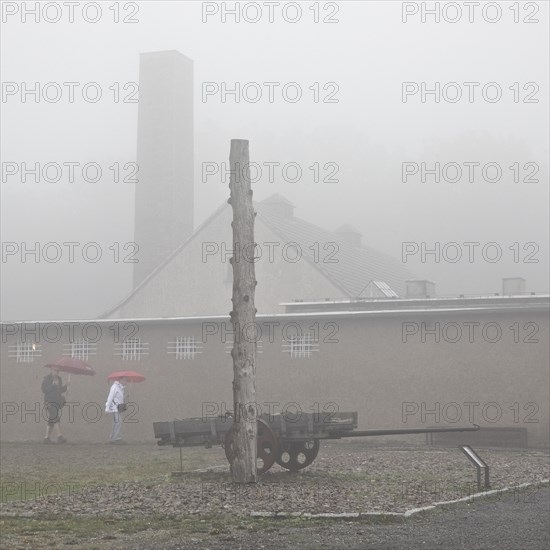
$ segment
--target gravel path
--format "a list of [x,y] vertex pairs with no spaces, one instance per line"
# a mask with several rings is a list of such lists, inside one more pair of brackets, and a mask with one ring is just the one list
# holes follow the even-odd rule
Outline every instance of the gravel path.
[[133,550],[145,550],[156,548],[160,550],[207,549],[213,550],[230,549],[261,549],[272,550],[284,548],[350,550],[354,549],[401,550],[519,550],[545,550],[550,547],[549,521],[550,505],[550,489],[546,487],[519,494],[510,493],[494,503],[483,500],[468,506],[458,505],[398,524],[370,525],[357,522],[350,522],[308,527],[278,528],[251,533],[237,530],[204,540],[160,533],[141,543],[130,543],[126,548]]

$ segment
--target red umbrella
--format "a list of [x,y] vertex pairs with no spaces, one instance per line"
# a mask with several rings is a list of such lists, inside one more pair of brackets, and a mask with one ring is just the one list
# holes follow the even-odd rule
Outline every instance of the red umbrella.
[[108,376],[108,380],[115,380],[119,379],[123,377],[127,378],[131,382],[142,382],[146,380],[145,376],[139,373],[132,371],[120,371],[112,373]]
[[48,363],[45,367],[51,368],[71,374],[84,375],[95,375],[96,373],[92,367],[82,360],[71,357],[65,356],[59,358],[52,363]]

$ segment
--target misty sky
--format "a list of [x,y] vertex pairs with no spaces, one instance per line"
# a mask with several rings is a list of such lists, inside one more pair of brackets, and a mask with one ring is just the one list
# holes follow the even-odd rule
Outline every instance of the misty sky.
[[[459,242],[499,243],[504,253],[501,261],[489,263],[478,253],[473,261],[421,263],[417,256],[406,265],[419,276],[434,280],[439,295],[499,293],[502,277],[524,276],[528,291],[548,292],[548,111],[549,61],[548,2],[537,2],[539,23],[515,23],[511,2],[502,2],[502,19],[491,25],[477,11],[472,24],[465,13],[458,23],[421,23],[419,14],[402,23],[402,2],[333,2],[320,16],[327,16],[332,5],[339,6],[335,24],[313,23],[313,2],[302,2],[302,18],[293,24],[284,21],[275,8],[275,22],[269,24],[267,9],[259,23],[220,22],[220,14],[202,22],[202,2],[137,2],[136,24],[113,23],[112,2],[103,3],[103,17],[95,24],[83,22],[78,7],[72,24],[65,13],[61,22],[21,22],[21,15],[10,16],[2,26],[2,82],[98,82],[104,95],[98,103],[86,103],[78,90],[72,105],[66,93],[58,103],[21,101],[21,94],[2,98],[2,162],[98,162],[102,167],[136,161],[137,103],[113,102],[112,83],[138,82],[139,52],[176,49],[195,61],[195,226],[229,197],[228,184],[215,177],[200,181],[203,162],[228,162],[230,138],[250,139],[251,160],[258,162],[298,162],[304,169],[304,179],[295,183],[265,180],[254,184],[256,201],[278,192],[296,204],[295,215],[330,230],[346,222],[363,232],[363,242],[400,259],[403,242]],[[134,184],[109,181],[108,174],[102,182],[22,183],[17,175],[2,183],[2,242],[98,241],[107,257],[110,244],[133,241]],[[2,320],[93,318],[124,297],[131,289],[132,265],[105,260],[98,262],[21,263],[19,255],[2,259]],[[402,182],[402,162],[433,163],[496,162],[503,168],[499,182],[463,179],[459,182],[421,182],[418,176]],[[221,101],[219,94],[202,101],[202,82],[233,83],[265,82],[300,83],[304,96],[296,103],[285,102],[276,90],[273,104],[264,95],[258,103]],[[402,102],[402,82],[448,83],[479,82],[474,102],[421,101],[419,93]],[[337,183],[312,182],[308,165],[338,163]],[[310,86],[317,83],[336,83],[338,103],[314,103]],[[513,164],[536,163],[538,182],[513,182]],[[498,82],[503,92],[500,102],[484,102],[480,89],[488,82]],[[522,250],[524,243],[537,243],[536,263],[522,262],[531,249]],[[538,104],[522,102],[533,88],[522,89],[525,83],[536,83]],[[519,243],[520,261],[514,262],[513,243]],[[519,83],[519,103],[514,102],[513,83]],[[520,10],[521,21],[530,14]]]

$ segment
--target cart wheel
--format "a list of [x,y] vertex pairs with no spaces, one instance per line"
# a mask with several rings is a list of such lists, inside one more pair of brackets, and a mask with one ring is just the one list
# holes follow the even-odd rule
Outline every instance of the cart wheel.
[[[279,446],[277,437],[269,425],[264,421],[258,418],[257,425],[257,474],[261,475],[270,469],[279,455]],[[234,428],[232,427],[227,433],[225,437],[224,447],[227,460],[231,465],[235,459],[234,443]]]
[[320,441],[317,439],[302,441],[283,441],[280,446],[280,451],[276,459],[277,463],[284,468],[292,472],[295,472],[308,466],[316,459],[320,446]]

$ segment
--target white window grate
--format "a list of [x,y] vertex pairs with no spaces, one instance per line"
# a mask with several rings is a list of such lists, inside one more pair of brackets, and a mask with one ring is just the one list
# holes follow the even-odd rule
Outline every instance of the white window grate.
[[175,359],[180,360],[194,360],[196,355],[202,353],[202,345],[198,342],[194,336],[180,336],[173,342],[169,342],[167,353],[170,354],[175,355]]
[[123,360],[140,360],[144,356],[149,355],[149,343],[143,343],[140,338],[127,338],[121,343],[115,344],[115,355],[121,356]]
[[64,344],[64,348],[63,355],[83,360],[88,360],[90,356],[97,354],[97,344],[89,342],[87,339],[78,339],[73,342],[69,344]]
[[8,346],[8,356],[11,358],[15,358],[17,363],[28,363],[33,362],[35,357],[40,357],[42,354],[41,345],[34,342],[17,342],[17,344]]
[[283,341],[282,348],[283,353],[289,353],[291,358],[310,358],[312,353],[319,351],[318,341],[314,339],[311,333],[300,336],[295,336]]

